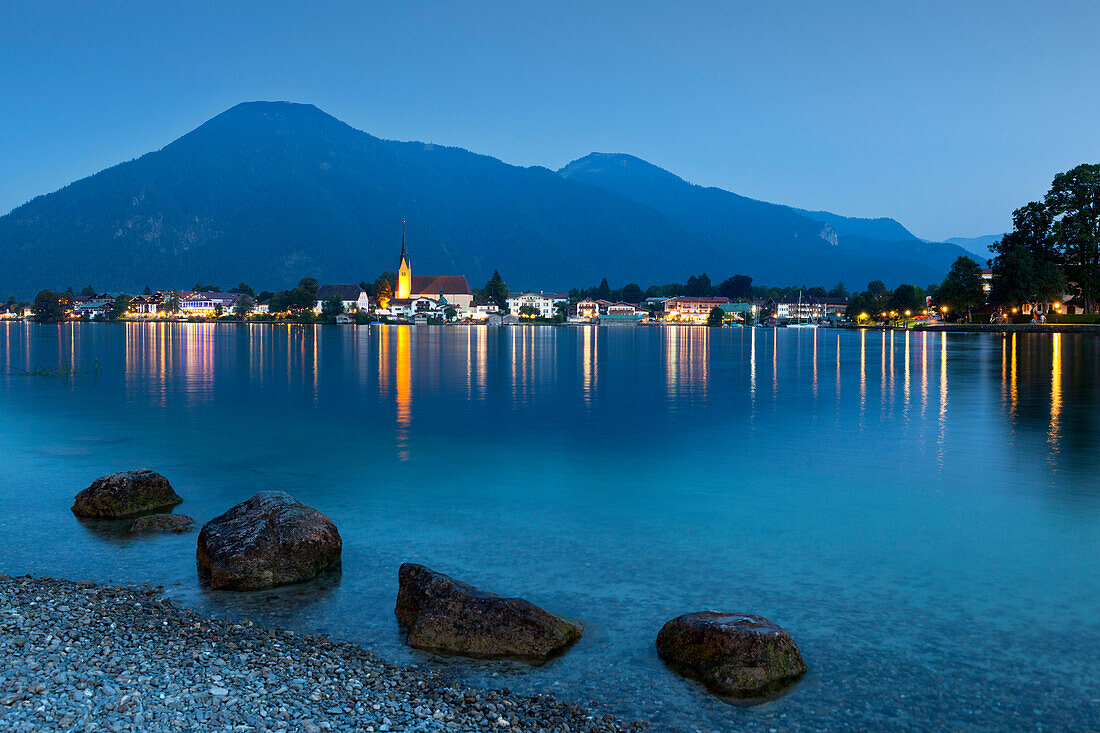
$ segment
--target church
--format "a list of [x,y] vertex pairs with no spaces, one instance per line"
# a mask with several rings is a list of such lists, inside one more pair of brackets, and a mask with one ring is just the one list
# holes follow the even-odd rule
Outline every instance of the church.
[[422,298],[430,299],[442,305],[448,304],[455,307],[461,316],[470,312],[473,293],[465,277],[461,275],[412,275],[411,262],[408,254],[406,234],[403,224],[401,252],[394,295],[390,305],[391,309],[403,306]]

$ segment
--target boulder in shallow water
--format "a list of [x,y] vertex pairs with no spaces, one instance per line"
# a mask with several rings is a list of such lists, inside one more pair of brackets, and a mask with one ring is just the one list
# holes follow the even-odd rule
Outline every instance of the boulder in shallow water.
[[329,517],[280,491],[264,491],[237,505],[204,525],[198,537],[196,558],[201,569],[208,574],[213,588],[235,590],[259,590],[308,580],[340,560],[342,540],[335,525]]
[[508,658],[537,663],[563,651],[579,639],[583,632],[583,623],[548,611],[519,598],[506,598],[484,591],[418,564],[405,563],[399,569],[399,589],[395,612],[408,633],[407,640],[411,646],[427,650],[479,658]]
[[164,476],[148,469],[138,469],[106,475],[97,479],[88,487],[77,494],[70,510],[79,517],[91,519],[120,519],[170,509],[182,501]]
[[194,520],[189,516],[181,514],[161,513],[138,518],[131,523],[126,532],[132,534],[138,534],[162,532],[180,533],[191,530],[194,525]]
[[786,631],[763,617],[746,614],[707,611],[683,615],[667,622],[658,634],[656,645],[658,653],[678,671],[701,681],[718,694],[744,698],[763,697],[777,692],[803,675],[808,668],[797,646]]

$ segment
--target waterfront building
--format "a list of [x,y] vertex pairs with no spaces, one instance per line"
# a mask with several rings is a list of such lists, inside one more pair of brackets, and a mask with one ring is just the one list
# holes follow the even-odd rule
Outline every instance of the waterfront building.
[[323,285],[317,292],[314,310],[318,315],[322,312],[324,302],[334,296],[341,301],[345,312],[349,313],[361,311],[365,312],[368,308],[369,302],[368,296],[361,286],[352,284]]
[[801,299],[779,298],[763,301],[762,309],[776,319],[783,320],[797,319],[802,320],[823,320],[829,318],[838,318],[842,316],[848,304],[848,300],[839,298],[816,298],[804,295]]
[[235,293],[211,292],[197,292],[193,291],[178,295],[180,311],[184,316],[195,316],[206,317],[228,313],[241,296]]
[[499,305],[492,299],[481,301],[473,301],[468,316],[475,320],[486,320],[493,315],[499,314],[500,310]]
[[744,322],[748,316],[755,317],[759,311],[759,307],[755,303],[741,302],[728,302],[718,306],[723,312],[723,319],[724,323]]
[[142,317],[149,317],[154,316],[157,312],[159,305],[154,295],[138,295],[131,299],[127,309],[130,314]]
[[599,325],[604,326],[635,326],[640,324],[646,320],[647,314],[641,311],[632,313],[611,313],[600,315],[597,320]]
[[667,299],[664,303],[664,320],[669,321],[675,321],[695,323],[706,323],[711,309],[728,302],[728,298],[717,296],[678,296]]
[[549,319],[554,317],[558,306],[568,304],[568,297],[565,293],[541,292],[510,293],[507,300],[509,315],[519,317],[521,308],[529,306],[535,309],[540,317]]

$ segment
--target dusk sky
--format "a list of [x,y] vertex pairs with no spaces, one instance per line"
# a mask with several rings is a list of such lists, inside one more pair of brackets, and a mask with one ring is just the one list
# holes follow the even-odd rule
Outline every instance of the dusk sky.
[[591,151],[633,153],[699,184],[719,186],[755,198],[857,216],[893,216],[921,237],[975,236],[1007,230],[1012,209],[1043,194],[1055,174],[1081,162],[1100,162],[1100,57],[1095,44],[1100,4],[1093,2],[801,2],[445,3],[182,3],[169,10],[157,3],[5,2],[0,9],[0,214],[84,176],[160,147],[233,105],[250,99],[310,102],[353,126],[381,137],[457,145],[516,164],[558,167]]

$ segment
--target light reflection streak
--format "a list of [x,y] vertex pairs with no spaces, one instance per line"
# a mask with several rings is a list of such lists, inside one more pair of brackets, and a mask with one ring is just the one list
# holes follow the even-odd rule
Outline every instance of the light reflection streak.
[[1051,390],[1050,425],[1048,433],[1048,443],[1056,454],[1058,452],[1061,432],[1062,395],[1061,342],[1061,333],[1054,333],[1052,347]]
[[399,460],[406,461],[409,456],[409,429],[411,421],[411,365],[410,342],[412,326],[397,326],[396,363],[395,367],[396,379],[395,392],[397,429],[396,434]]
[[904,405],[903,413],[906,423],[908,420],[909,414],[911,387],[910,382],[911,375],[910,358],[910,336],[911,332],[907,329],[905,333],[904,356],[905,360],[904,369],[903,397]]
[[938,454],[938,464],[942,471],[945,446],[946,421],[948,401],[947,344],[946,332],[940,332],[940,395],[938,421],[938,434],[937,438]]

